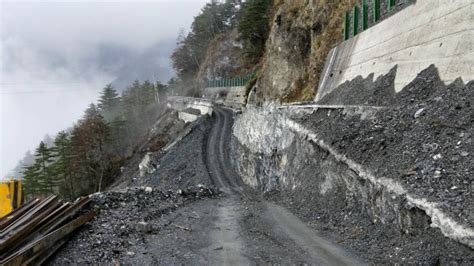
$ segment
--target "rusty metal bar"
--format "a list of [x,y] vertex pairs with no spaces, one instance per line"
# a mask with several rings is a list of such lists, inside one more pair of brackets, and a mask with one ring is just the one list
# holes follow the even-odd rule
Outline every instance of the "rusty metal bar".
[[74,215],[82,208],[91,201],[89,197],[85,197],[81,199],[76,203],[72,205],[63,213],[59,219],[54,221],[54,223],[50,226],[47,228],[49,229],[44,232],[48,233],[54,230],[59,226],[66,220],[70,218]]
[[36,199],[31,201],[19,208],[14,210],[13,212],[6,216],[1,219],[0,220],[0,232],[9,225],[14,222],[27,212],[32,208],[37,205],[40,201],[39,199]]
[[97,213],[94,211],[89,211],[89,212],[70,222],[56,230],[36,241],[30,244],[1,261],[0,262],[1,265],[20,265],[26,263],[31,260],[31,258],[35,259],[41,254],[46,253],[47,250],[55,245],[59,241],[72,232],[95,217]]
[[23,224],[30,219],[39,212],[46,206],[50,203],[56,198],[54,197],[49,197],[44,200],[38,203],[35,207],[31,209],[22,216],[16,221],[5,228],[0,232],[0,238],[3,238],[4,235],[15,228]]
[[23,224],[15,224],[16,226],[11,230],[9,230],[2,235],[0,239],[0,254],[4,255],[7,251],[7,249],[11,249],[18,246],[26,240],[31,233],[33,233],[36,227],[43,219],[47,215],[57,208],[59,203],[51,201],[56,198],[55,197],[50,200],[44,202],[48,203],[44,205],[47,207],[43,209],[42,207],[43,211],[34,216]]

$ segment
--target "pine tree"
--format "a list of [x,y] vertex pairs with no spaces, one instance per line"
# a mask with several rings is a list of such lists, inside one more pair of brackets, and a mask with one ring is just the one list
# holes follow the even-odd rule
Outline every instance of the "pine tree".
[[44,194],[50,193],[53,194],[55,189],[57,185],[57,180],[55,180],[51,166],[52,161],[53,163],[53,158],[51,153],[51,149],[47,147],[45,143],[42,140],[36,150],[35,157],[36,159],[35,164],[37,168],[37,178],[39,182],[40,186],[40,192]]
[[72,142],[69,134],[63,131],[59,132],[54,141],[54,147],[50,150],[52,150],[52,155],[55,159],[55,160],[51,167],[52,168],[52,172],[56,180],[60,183],[60,187],[59,191],[63,197],[67,197],[70,199],[74,198],[75,194],[74,187],[74,180],[72,180],[72,176],[73,177],[70,165],[73,158],[72,153]]
[[120,102],[120,98],[118,93],[117,92],[112,86],[111,84],[108,84],[103,90],[101,95],[98,101],[99,102],[97,106],[106,120],[109,121],[113,120],[117,115],[118,110]]
[[181,35],[178,41],[178,45],[171,56],[173,63],[173,67],[177,72],[178,77],[183,80],[189,80],[198,71],[199,67],[205,56],[205,53],[210,43],[218,34],[223,33],[229,30],[234,26],[237,10],[235,1],[228,1],[224,3],[207,3],[202,9],[200,14],[194,18],[194,20],[191,26],[191,32],[183,39]]
[[123,109],[124,115],[126,120],[131,121],[133,121],[138,118],[139,112],[138,108],[140,107],[140,101],[139,97],[140,97],[139,93],[141,85],[139,81],[135,80],[131,87],[127,88],[128,89],[123,92],[122,98],[123,102]]
[[100,115],[100,111],[97,106],[93,103],[91,103],[85,111],[85,113],[83,119],[87,119],[89,117],[95,117],[99,115]]
[[37,196],[41,193],[41,188],[38,171],[38,164],[34,163],[33,164],[28,166],[24,167],[23,174],[23,183],[26,197],[32,197]]
[[73,152],[75,159],[72,167],[76,174],[81,174],[85,178],[81,194],[86,193],[96,192],[102,189],[103,180],[105,176],[109,161],[109,157],[107,153],[107,147],[110,131],[109,126],[101,114],[97,112],[97,109],[92,103],[86,111],[84,116],[80,121],[80,122],[74,129],[72,133],[72,138]]
[[158,80],[155,85],[157,91],[158,101],[161,102],[166,102],[168,91],[168,87],[160,82]]
[[249,63],[257,63],[263,54],[266,40],[268,36],[270,28],[269,27],[270,9],[273,3],[273,0],[249,0],[243,4],[240,14],[238,25],[238,30],[240,34],[240,38],[243,42],[243,46],[246,58]]

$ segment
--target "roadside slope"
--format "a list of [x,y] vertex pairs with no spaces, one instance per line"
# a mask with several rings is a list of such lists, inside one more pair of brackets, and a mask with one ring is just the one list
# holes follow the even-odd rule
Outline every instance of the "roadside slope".
[[[473,238],[472,219],[473,212],[472,187],[472,164],[469,159],[472,154],[472,113],[472,82],[466,85],[458,81],[446,86],[440,80],[435,67],[430,67],[424,71],[399,94],[389,93],[393,88],[393,75],[387,75],[378,79],[375,83],[359,77],[327,95],[322,101],[326,105],[339,105],[338,108],[317,108],[293,106],[286,109],[278,109],[270,106],[265,108],[249,108],[238,118],[234,127],[234,155],[239,164],[237,168],[244,181],[255,189],[263,191],[267,197],[288,207],[309,224],[333,237],[343,245],[354,249],[364,258],[376,263],[468,263],[474,260],[472,249]],[[345,89],[348,85],[358,92],[350,95]],[[386,108],[373,109],[373,104]]]

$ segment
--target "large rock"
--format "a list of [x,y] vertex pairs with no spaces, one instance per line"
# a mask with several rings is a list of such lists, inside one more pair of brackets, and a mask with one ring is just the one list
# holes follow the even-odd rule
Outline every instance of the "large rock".
[[152,162],[152,157],[153,153],[149,152],[143,157],[143,158],[139,165],[139,173],[142,178],[145,174],[151,174],[155,172],[156,170]]

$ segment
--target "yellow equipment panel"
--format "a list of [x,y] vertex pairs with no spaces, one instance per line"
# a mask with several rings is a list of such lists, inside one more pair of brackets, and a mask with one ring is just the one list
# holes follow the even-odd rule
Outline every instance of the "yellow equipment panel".
[[8,183],[0,183],[0,218],[5,216],[10,213],[13,209],[13,207],[11,199],[10,188],[10,184]]
[[21,206],[23,202],[22,184],[21,180],[16,180],[12,179],[9,181],[0,182],[0,218],[1,218],[7,215],[15,209]]

